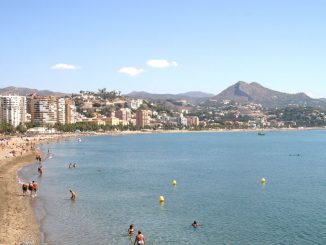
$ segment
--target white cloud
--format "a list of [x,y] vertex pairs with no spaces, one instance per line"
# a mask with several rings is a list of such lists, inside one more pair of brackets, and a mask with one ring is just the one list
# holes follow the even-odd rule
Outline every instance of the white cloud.
[[132,76],[136,76],[142,73],[144,70],[140,68],[132,67],[123,67],[119,69],[118,72],[121,73],[128,74],[126,75]]
[[59,64],[56,64],[52,66],[51,65],[51,69],[56,70],[75,70],[80,68],[76,66],[71,64],[57,63]]
[[149,66],[155,68],[161,68],[176,67],[178,66],[177,62],[173,61],[169,61],[164,59],[159,59],[155,60],[149,60],[145,63]]

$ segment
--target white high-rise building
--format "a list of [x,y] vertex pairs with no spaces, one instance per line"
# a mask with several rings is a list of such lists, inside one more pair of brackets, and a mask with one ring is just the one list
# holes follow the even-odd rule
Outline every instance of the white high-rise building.
[[66,116],[65,99],[63,98],[58,98],[57,111],[58,115],[57,113],[57,122],[63,124],[67,123],[66,122]]
[[24,96],[12,96],[8,95],[10,96],[0,96],[0,122],[3,123],[8,123],[16,127],[17,126],[21,123],[24,123],[26,119],[26,97]]

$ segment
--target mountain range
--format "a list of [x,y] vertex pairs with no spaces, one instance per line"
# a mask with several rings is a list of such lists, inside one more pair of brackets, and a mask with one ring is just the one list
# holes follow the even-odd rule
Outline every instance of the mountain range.
[[[248,83],[240,81],[230,86],[218,94],[217,95],[195,91],[185,93],[173,94],[154,94],[142,91],[135,91],[124,95],[128,97],[157,101],[174,101],[185,100],[189,103],[196,104],[208,102],[220,102],[224,100],[230,100],[235,102],[248,103],[246,102],[257,103],[269,108],[276,107],[284,107],[292,104],[326,108],[326,99],[315,99],[310,97],[304,93],[300,93],[292,94],[280,92],[267,88],[255,82],[251,83]],[[11,87],[0,89],[0,95],[7,95],[11,94],[22,95],[27,95],[33,93],[45,96],[51,95],[56,96],[65,96],[69,94],[44,90],[40,90],[27,88]]]
[[48,90],[40,90],[28,88],[19,87],[9,86],[11,87],[7,87],[0,89],[0,95],[17,95],[24,96],[35,93],[41,96],[59,96],[59,97],[68,95],[66,94],[68,93],[55,92]]

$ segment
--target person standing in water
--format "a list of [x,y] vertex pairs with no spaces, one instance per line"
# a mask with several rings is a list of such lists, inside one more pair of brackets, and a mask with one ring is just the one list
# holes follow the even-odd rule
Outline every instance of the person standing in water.
[[43,169],[41,163],[38,168],[39,177],[40,176],[41,176],[43,172]]
[[76,198],[76,192],[75,192],[70,189],[71,196],[71,200],[73,200],[73,202]]
[[134,234],[134,229],[132,224],[131,224],[128,230],[128,235],[132,236],[130,235]]
[[145,240],[144,235],[140,232],[142,231],[138,230],[138,233],[135,239],[134,245],[136,244],[137,245],[145,245]]

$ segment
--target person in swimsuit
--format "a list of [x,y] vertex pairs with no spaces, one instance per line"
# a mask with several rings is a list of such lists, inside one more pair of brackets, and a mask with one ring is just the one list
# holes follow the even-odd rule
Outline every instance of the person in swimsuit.
[[42,165],[39,165],[38,170],[39,175],[42,175],[43,170],[42,169]]
[[196,228],[200,225],[195,221],[192,223],[192,225],[195,229]]
[[28,187],[28,183],[23,183],[22,186],[23,195],[25,195],[27,193]]
[[32,181],[32,185],[33,187],[32,191],[36,192],[35,193],[34,198],[37,194],[36,195],[38,188],[38,187],[37,183],[34,181]]
[[31,181],[28,185],[28,189],[30,192],[31,197],[32,195],[33,188],[33,184]]
[[70,189],[71,196],[71,200],[75,200],[76,198],[76,193]]
[[133,225],[131,224],[128,230],[128,235],[132,236],[130,235],[134,234],[134,232]]
[[145,245],[145,239],[143,235],[139,229],[138,232],[138,233],[135,239],[134,245],[136,244],[137,245]]

